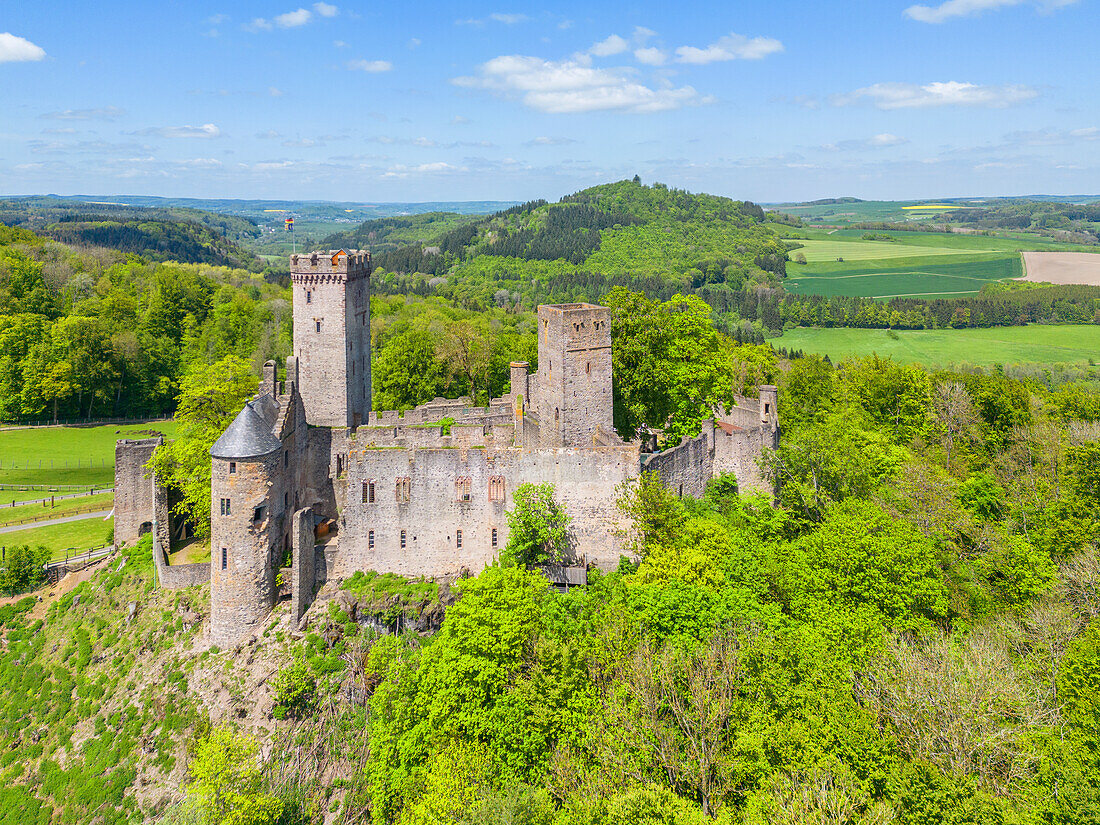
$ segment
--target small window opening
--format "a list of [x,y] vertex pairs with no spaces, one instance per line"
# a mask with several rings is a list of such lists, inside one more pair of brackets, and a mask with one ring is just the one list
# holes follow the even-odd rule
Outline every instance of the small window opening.
[[220,501],[220,515],[225,516],[231,515],[231,503],[230,499],[226,498],[222,498]]
[[559,408],[555,408],[555,420],[556,422],[560,420],[560,410]]
[[491,533],[491,545],[494,549],[498,547],[498,533],[497,528],[492,528]]
[[288,466],[289,464],[289,451],[285,449],[284,454],[284,466]]
[[503,502],[505,497],[505,484],[503,476],[492,476],[489,480],[489,500],[493,502]]
[[409,503],[411,496],[411,479],[405,477],[396,479],[396,486],[395,493],[397,502],[402,504]]
[[369,481],[367,485],[367,497],[368,503],[375,503],[375,485],[373,481]]
[[406,536],[406,530],[402,530],[400,533],[400,549],[406,549],[406,543],[407,545]]
[[306,303],[309,304],[312,302],[312,294],[311,290],[307,290],[306,293]]
[[456,480],[456,496],[459,501],[466,502],[471,501],[471,479],[468,477],[461,477]]
[[375,535],[373,529],[368,532],[368,549],[373,550],[375,547]]
[[254,522],[262,522],[264,515],[265,507],[261,505],[262,506],[255,507],[252,520]]
[[681,499],[683,496],[683,486],[684,485],[680,484],[678,490],[678,495]]
[[315,328],[317,333],[321,333],[321,322],[322,321],[319,320],[315,321]]
[[289,507],[289,494],[288,492],[284,492],[284,510],[288,509]]
[[765,402],[764,407],[764,412],[766,416],[770,413],[770,404]]
[[222,547],[221,552],[221,569],[226,570],[227,568],[227,548]]
[[456,548],[462,548],[462,531],[459,529],[456,533]]
[[591,366],[590,362],[586,362],[586,374],[590,374],[591,370]]
[[230,461],[228,470],[229,474],[236,474],[236,462]]

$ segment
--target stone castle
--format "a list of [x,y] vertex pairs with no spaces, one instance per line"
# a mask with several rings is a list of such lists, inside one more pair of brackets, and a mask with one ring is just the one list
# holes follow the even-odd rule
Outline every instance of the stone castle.
[[295,620],[306,612],[320,583],[364,570],[430,577],[454,576],[464,569],[477,572],[497,557],[509,538],[505,514],[519,484],[550,482],[572,518],[574,565],[617,566],[623,547],[623,519],[615,504],[620,484],[652,470],[677,494],[699,496],[713,474],[734,472],[741,490],[768,489],[757,467],[762,447],[778,446],[777,388],[762,385],[757,399],[738,397],[731,411],[717,410],[698,436],[666,451],[650,452],[642,442],[624,442],[612,427],[612,350],[610,310],[589,303],[538,307],[538,372],[530,373],[527,363],[512,363],[510,392],[485,407],[472,407],[466,399],[438,399],[402,413],[371,410],[370,253],[338,250],[291,256],[294,354],[286,359],[285,382],[278,381],[275,362],[266,363],[260,388],[212,447],[211,562],[170,566],[165,553],[171,538],[168,496],[143,468],[159,440],[119,441],[116,450],[116,541],[131,543],[147,530],[155,533],[154,557],[160,586],[178,587],[210,580],[212,642],[231,646],[261,625],[280,596],[280,580],[289,580]]

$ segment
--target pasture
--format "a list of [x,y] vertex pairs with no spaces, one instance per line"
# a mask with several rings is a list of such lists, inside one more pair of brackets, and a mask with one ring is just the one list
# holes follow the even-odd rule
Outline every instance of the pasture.
[[[145,438],[157,432],[169,438],[175,437],[176,427],[174,420],[141,424],[15,428],[0,430],[0,483],[20,485],[57,485],[108,486],[114,482],[115,440]],[[0,502],[9,490],[0,491]],[[29,497],[42,497],[40,492]]]
[[1027,326],[977,329],[894,331],[838,328],[822,329],[801,328],[788,331],[781,338],[771,341],[774,345],[828,356],[835,362],[852,357],[862,357],[876,354],[907,363],[917,363],[930,367],[968,364],[976,366],[991,366],[997,364],[1087,364],[1100,355],[1100,325],[1031,325]]
[[65,523],[0,534],[0,546],[9,547],[18,545],[45,546],[50,553],[51,560],[63,559],[67,555],[72,556],[79,555],[90,549],[105,546],[113,524],[113,517],[104,520],[101,516]]
[[963,248],[924,246],[917,250],[907,244],[884,241],[867,241],[855,239],[831,239],[825,240],[806,239],[798,241],[803,247],[792,252],[792,256],[802,253],[809,263],[822,262],[836,262],[841,258],[846,261],[886,260],[896,258],[912,257],[916,254],[930,256],[967,254],[973,251]]

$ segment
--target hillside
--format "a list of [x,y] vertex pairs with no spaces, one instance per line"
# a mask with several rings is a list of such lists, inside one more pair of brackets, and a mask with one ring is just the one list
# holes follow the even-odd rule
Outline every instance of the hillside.
[[83,202],[45,197],[0,200],[0,223],[30,229],[38,234],[76,246],[108,248],[158,261],[173,261],[235,267],[260,271],[264,264],[241,243],[261,235],[258,226],[248,219],[177,207],[148,208],[124,204]]
[[777,283],[785,276],[786,246],[763,222],[763,210],[754,204],[711,195],[695,194],[657,184],[645,186],[636,180],[596,186],[562,198],[558,203],[531,201],[436,236],[425,243],[414,243],[376,255],[380,290],[444,295],[470,306],[520,305],[531,308],[540,303],[580,300],[596,301],[614,285],[641,287],[652,297],[665,297],[707,285],[732,290]]

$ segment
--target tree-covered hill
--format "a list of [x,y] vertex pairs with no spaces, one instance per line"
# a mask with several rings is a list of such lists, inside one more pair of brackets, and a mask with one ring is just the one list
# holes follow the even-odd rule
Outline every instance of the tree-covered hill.
[[376,255],[379,290],[444,295],[471,307],[496,305],[533,307],[539,303],[576,300],[598,300],[615,285],[644,289],[651,297],[666,298],[707,285],[734,290],[777,284],[785,274],[786,246],[763,222],[764,211],[754,203],[673,189],[659,183],[645,187],[637,179],[593,187],[563,198],[558,202],[532,201],[461,226],[424,242],[412,243]]
[[0,200],[0,223],[27,228],[39,234],[76,246],[109,248],[159,261],[173,261],[235,267],[258,271],[263,269],[263,262],[241,244],[261,233],[255,222],[244,218],[179,207],[147,208],[123,204],[65,201],[44,197]]
[[378,218],[365,221],[354,229],[330,234],[319,243],[322,249],[368,249],[376,254],[412,243],[429,244],[432,239],[472,222],[480,220],[483,216],[434,211],[419,214]]

